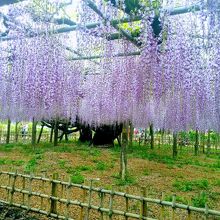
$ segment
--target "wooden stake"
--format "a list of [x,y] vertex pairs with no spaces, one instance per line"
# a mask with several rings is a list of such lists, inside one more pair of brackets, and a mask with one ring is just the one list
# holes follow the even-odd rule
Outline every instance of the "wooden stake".
[[54,131],[54,146],[57,146],[58,144],[58,119],[55,120]]
[[127,173],[127,158],[126,151],[128,140],[127,129],[128,131],[128,125],[126,124],[124,124],[122,132],[122,143],[121,147],[120,162],[120,176],[122,180],[125,180]]
[[32,123],[32,140],[31,138],[32,141],[31,142],[33,147],[35,148],[36,142],[36,134],[37,130],[36,129],[37,123],[34,118],[33,116]]
[[176,158],[178,151],[177,150],[177,146],[178,136],[176,132],[173,132],[173,158]]
[[41,128],[37,142],[38,143],[40,143],[40,141],[42,134],[44,126],[44,123],[43,125],[42,123]]
[[154,131],[153,124],[150,124],[150,148],[153,149],[154,149]]
[[198,155],[199,143],[199,133],[198,129],[196,129],[195,140],[196,138],[195,143],[195,155]]
[[6,140],[6,144],[9,144],[10,140],[10,135],[11,125],[11,121],[12,120],[8,119],[7,124],[7,133]]

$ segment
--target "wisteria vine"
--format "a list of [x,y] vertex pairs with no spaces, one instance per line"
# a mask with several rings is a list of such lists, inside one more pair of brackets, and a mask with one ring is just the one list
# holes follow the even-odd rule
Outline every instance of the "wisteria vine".
[[[42,23],[42,19],[34,32],[35,36],[29,37],[19,29],[10,29],[11,36],[17,36],[14,40],[0,43],[1,50],[0,57],[0,119],[4,120],[9,118],[15,121],[48,118],[66,118],[74,121],[78,116],[82,122],[94,125],[130,122],[136,127],[146,127],[153,123],[155,128],[166,129],[177,131],[193,129],[205,130],[209,129],[220,130],[220,14],[214,1],[201,1],[201,10],[181,15],[172,16],[166,11],[160,13],[161,31],[159,36],[155,37],[152,22],[156,12],[145,6],[138,12],[142,15],[142,20],[138,25],[140,32],[135,38],[139,44],[140,56],[125,56],[137,50],[137,46],[122,36],[117,40],[111,41],[108,37],[115,30],[110,21],[122,17],[121,10],[108,3],[98,0],[94,1],[106,19],[105,23],[83,0],[78,10],[81,27],[76,32],[76,49],[81,56],[87,56],[100,55],[100,59],[88,61],[83,60],[73,61],[68,60],[66,52],[62,46],[64,42],[69,40],[71,36],[61,34],[51,33],[53,26],[47,22]],[[85,25],[92,20],[101,24],[95,28],[86,30]],[[173,1],[168,1],[169,8],[175,8]],[[195,1],[186,1],[186,6],[191,4]],[[116,54],[125,54],[120,57]],[[130,23],[130,28],[135,24]]]

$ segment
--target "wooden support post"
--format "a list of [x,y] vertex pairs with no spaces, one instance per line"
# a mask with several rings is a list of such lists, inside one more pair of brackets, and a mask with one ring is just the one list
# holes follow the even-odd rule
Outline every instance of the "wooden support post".
[[202,138],[201,143],[202,147],[201,145],[202,148],[202,153],[205,154],[205,133],[204,131],[201,135],[201,140]]
[[37,123],[34,118],[33,116],[32,123],[32,140],[31,138],[32,141],[31,142],[33,147],[35,148],[36,142],[36,134],[37,130],[36,129]]
[[153,124],[150,124],[150,148],[153,149],[154,149],[154,131]]
[[162,148],[164,145],[164,133],[165,133],[164,129],[162,129],[161,134],[161,142]]
[[54,129],[54,146],[57,146],[58,144],[58,119],[55,120]]
[[212,131],[208,130],[208,134],[207,145],[207,153],[210,154],[211,148],[211,132]]
[[41,128],[37,142],[38,143],[40,143],[40,141],[42,134],[44,126],[42,123]]
[[11,125],[11,121],[12,120],[8,119],[7,124],[7,133],[6,140],[6,144],[9,144],[10,140],[10,135]]
[[15,125],[15,141],[17,144],[18,140],[18,126],[19,122],[16,122]]
[[58,214],[57,213],[57,201],[52,198],[53,197],[57,197],[57,183],[56,183],[52,180],[57,180],[58,178],[58,173],[54,173],[52,177],[51,186],[51,198],[50,213]]
[[178,153],[177,149],[177,145],[178,137],[177,132],[173,132],[173,158],[177,158],[176,157]]
[[122,180],[125,180],[126,179],[127,171],[127,159],[126,150],[128,142],[127,129],[128,131],[128,125],[126,123],[123,125],[122,136],[122,141],[120,157],[120,176]]
[[196,129],[195,140],[195,147],[194,145],[195,149],[195,155],[198,155],[199,143],[199,133],[198,129]]
[[132,146],[133,144],[133,138],[134,128],[132,124],[133,123],[128,124],[130,125],[129,128],[130,128],[129,131],[129,146]]
[[144,145],[148,144],[147,143],[147,129],[144,129]]

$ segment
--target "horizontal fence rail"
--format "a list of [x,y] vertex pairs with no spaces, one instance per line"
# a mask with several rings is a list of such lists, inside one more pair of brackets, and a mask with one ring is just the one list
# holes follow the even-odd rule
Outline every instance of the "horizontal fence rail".
[[0,202],[6,204],[18,207],[41,214],[59,219],[66,219],[70,220],[77,219],[83,220],[90,219],[141,219],[145,220],[166,219],[220,219],[220,211],[212,210],[207,207],[203,208],[194,207],[189,205],[181,204],[176,202],[176,197],[173,195],[172,202],[164,201],[164,198],[158,199],[147,198],[144,188],[141,196],[136,196],[128,193],[114,191],[114,187],[110,190],[94,187],[93,184],[96,179],[91,179],[89,186],[71,183],[71,179],[69,182],[58,180],[58,175],[54,174],[52,179],[44,177],[22,174],[15,172],[0,172]]

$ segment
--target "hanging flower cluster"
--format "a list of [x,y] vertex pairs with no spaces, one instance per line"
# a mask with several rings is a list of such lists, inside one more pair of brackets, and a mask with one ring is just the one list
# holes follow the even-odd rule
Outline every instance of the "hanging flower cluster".
[[[9,56],[0,53],[0,119],[10,118],[14,120],[29,120],[34,117],[38,120],[45,118],[70,118],[74,121],[77,116],[82,122],[94,125],[131,122],[137,127],[147,127],[152,122],[156,128],[169,129],[175,131],[194,129],[204,130],[209,129],[220,130],[220,32],[219,11],[213,9],[215,4],[209,1],[208,5],[204,2],[200,11],[181,15],[172,16],[167,12],[160,16],[160,33],[156,35],[152,24],[155,20],[155,12],[148,9],[141,11],[143,19],[140,24],[140,34],[131,42],[120,32],[119,39],[114,41],[110,40],[115,29],[109,21],[121,16],[121,11],[107,2],[103,5],[103,1],[96,1],[98,8],[106,22],[96,14],[84,3],[79,11],[81,24],[76,37],[77,44],[76,49],[79,56],[100,56],[100,58],[93,61],[67,61],[65,51],[61,44],[64,35],[54,35],[46,31],[33,38],[27,38],[23,35],[16,40],[10,42],[8,46]],[[94,29],[85,28],[86,24],[93,19],[101,24]],[[140,51],[140,56],[130,56],[132,52],[137,52],[137,44]]]

